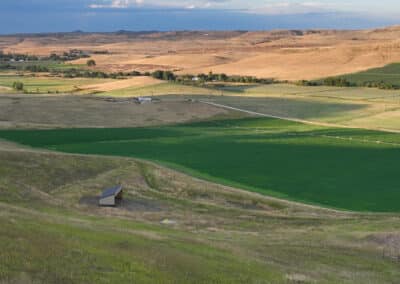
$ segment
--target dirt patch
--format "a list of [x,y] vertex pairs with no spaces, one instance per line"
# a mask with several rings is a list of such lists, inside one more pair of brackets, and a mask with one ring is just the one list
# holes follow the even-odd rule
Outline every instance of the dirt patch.
[[400,233],[381,233],[377,234],[373,234],[366,237],[366,241],[370,241],[382,246],[395,246],[399,248],[400,248]]
[[[124,198],[118,202],[115,208],[128,211],[135,212],[158,212],[162,211],[166,209],[165,205],[163,205],[155,201],[141,198]],[[82,205],[86,205],[92,207],[98,207],[99,197],[95,196],[85,196],[80,199],[79,203]]]
[[8,91],[13,90],[11,88],[3,86],[0,86],[0,91]]

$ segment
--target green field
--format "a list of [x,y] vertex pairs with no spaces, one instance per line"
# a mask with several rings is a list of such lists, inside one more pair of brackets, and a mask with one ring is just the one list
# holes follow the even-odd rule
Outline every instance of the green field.
[[0,65],[0,70],[5,71],[12,71],[16,70],[20,71],[24,71],[26,67],[31,66],[39,66],[48,68],[51,71],[57,71],[69,69],[74,68],[83,68],[87,66],[83,64],[75,64],[65,63],[61,61],[51,60],[42,60],[38,61],[34,61],[14,62],[8,62],[6,63],[12,66],[17,69],[1,69]]
[[344,78],[351,83],[360,86],[364,86],[369,83],[382,83],[393,86],[397,88],[400,87],[400,63],[393,63],[387,65],[383,67],[369,69],[365,71],[349,74],[342,75],[337,77]]
[[314,204],[343,209],[359,211],[400,212],[400,181],[398,177],[398,165],[400,158],[400,135],[381,132],[352,129],[338,129],[319,127],[272,119],[242,119],[240,120],[220,121],[151,128],[109,129],[74,129],[33,131],[0,131],[0,137],[31,146],[73,153],[110,155],[136,157],[161,162],[204,178],[278,197]]

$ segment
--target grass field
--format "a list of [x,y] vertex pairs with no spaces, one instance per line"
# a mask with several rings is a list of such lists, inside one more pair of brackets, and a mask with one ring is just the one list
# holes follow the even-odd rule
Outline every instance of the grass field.
[[233,121],[217,121],[157,128],[115,129],[89,129],[34,131],[0,131],[0,137],[31,146],[73,153],[110,155],[135,157],[158,161],[208,179],[274,196],[303,202],[356,211],[400,212],[399,202],[400,194],[397,167],[400,156],[400,135],[388,133],[351,129],[335,129],[312,126],[272,119],[244,119]]
[[[397,259],[398,253],[396,243],[400,236],[399,217],[395,215],[367,215],[343,213],[281,201],[199,180],[155,165],[124,158],[70,155],[27,149],[0,141],[0,283],[218,283],[395,283],[400,276]],[[98,208],[94,198],[105,188],[120,181],[125,187],[123,205],[116,208]]]
[[280,96],[288,96],[305,97],[325,99],[331,99],[367,102],[371,101],[375,102],[392,100],[399,105],[399,92],[395,90],[382,90],[374,88],[352,87],[309,86],[301,86],[293,84],[285,84],[258,85],[239,85],[227,86],[219,88],[222,91],[226,91],[226,95],[235,95],[253,97]]
[[233,117],[241,117],[244,115],[199,103],[187,102],[183,100],[175,100],[163,99],[157,103],[140,105],[135,103],[131,100],[122,99],[118,99],[111,101],[101,97],[69,95],[51,95],[13,94],[13,95],[0,95],[0,128],[26,128],[95,127],[132,127],[158,125],[170,124],[201,120]]
[[400,99],[399,92],[391,90],[382,90],[370,88],[346,88],[321,86],[315,87],[298,86],[293,84],[272,84],[268,85],[246,84],[234,84],[223,87],[205,88],[168,83],[162,83],[150,86],[129,88],[102,93],[101,96],[125,97],[152,95],[178,99],[200,99],[267,114],[323,122],[339,124],[349,126],[365,128],[400,130],[399,118],[400,114]]
[[[51,71],[57,71],[69,69],[74,68],[79,68],[79,69],[87,67],[87,65],[85,64],[72,64],[54,60],[42,60],[38,61],[34,61],[16,62],[9,62],[7,63],[16,68],[16,70],[23,71],[24,71],[26,67],[31,66],[40,66],[48,68]],[[11,69],[1,69],[4,71],[14,71]]]
[[12,87],[13,83],[17,81],[23,83],[24,87],[27,92],[40,93],[46,93],[50,92],[53,93],[57,92],[62,93],[70,93],[79,91],[81,86],[111,82],[113,80],[107,79],[95,79],[91,78],[87,79],[85,78],[73,79],[49,77],[20,76],[12,74],[0,74],[0,86]]
[[375,82],[377,83],[382,82],[390,84],[396,86],[400,86],[400,63],[393,63],[380,68],[375,68],[371,69],[361,72],[345,75],[340,77],[346,78],[350,82],[359,85],[363,85],[369,82]]
[[104,96],[119,97],[151,96],[168,95],[220,95],[222,91],[212,89],[193,86],[189,86],[176,83],[162,82],[154,85],[138,87],[126,88],[103,93],[98,95]]
[[392,90],[382,90],[371,88],[346,88],[321,86],[313,87],[298,86],[291,84],[273,84],[271,85],[254,85],[230,86],[222,88],[223,96],[202,96],[197,98],[261,113],[280,116],[314,121],[317,122],[325,122],[361,128],[384,129],[400,130],[399,117],[400,119],[400,96],[398,91]]

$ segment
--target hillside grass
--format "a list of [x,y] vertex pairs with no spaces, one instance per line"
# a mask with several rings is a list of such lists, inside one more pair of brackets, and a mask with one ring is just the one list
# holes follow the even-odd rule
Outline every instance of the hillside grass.
[[108,155],[134,157],[157,161],[190,173],[196,176],[277,197],[336,208],[357,211],[386,212],[400,212],[400,206],[398,202],[400,195],[397,167],[400,156],[400,135],[374,131],[351,129],[340,129],[312,126],[280,120],[251,118],[247,119],[216,121],[164,127],[120,129],[72,129],[37,131],[0,131],[0,137],[31,146],[72,153]]
[[[195,179],[150,163],[123,158],[72,155],[38,151],[0,142],[0,273],[0,283],[212,283],[395,283],[400,276],[395,242],[400,236],[399,215],[353,214],[338,212],[277,200]],[[94,203],[84,203],[99,195],[103,189],[119,182],[124,185],[124,204],[116,208],[100,208]]]
[[367,83],[379,83],[381,82],[395,86],[400,87],[400,63],[393,63],[379,68],[375,68],[360,72],[351,74],[347,74],[339,77],[347,79],[348,81],[357,85],[364,85]]

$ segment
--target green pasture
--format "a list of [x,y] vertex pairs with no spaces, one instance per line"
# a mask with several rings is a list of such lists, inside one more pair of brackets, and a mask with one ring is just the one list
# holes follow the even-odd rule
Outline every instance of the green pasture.
[[360,72],[341,76],[345,78],[349,81],[358,85],[362,85],[368,82],[382,82],[394,85],[395,86],[400,86],[400,63],[393,63],[379,68],[375,68]]
[[302,202],[355,211],[400,212],[400,182],[398,172],[400,157],[400,135],[374,131],[351,129],[339,129],[311,126],[286,121],[263,118],[208,122],[152,128],[100,129],[71,129],[35,131],[0,131],[0,137],[31,146],[72,153],[126,156],[158,161],[200,177],[278,197]]
[[[14,62],[6,62],[9,64],[14,67],[18,70],[23,71],[28,66],[39,66],[46,67],[51,71],[57,71],[74,68],[83,68],[87,66],[83,64],[75,64],[65,63],[60,61],[50,60],[41,60],[39,61],[34,61]],[[6,70],[10,71],[11,70],[5,69]]]
[[254,96],[258,97],[267,96],[290,96],[305,97],[325,99],[364,101],[376,101],[374,102],[384,101],[398,103],[400,102],[400,93],[396,90],[383,90],[375,88],[357,87],[342,87],[320,86],[301,86],[293,84],[272,84],[268,85],[250,84],[245,85],[235,85],[231,86],[217,87],[221,91],[226,92],[227,95]]

